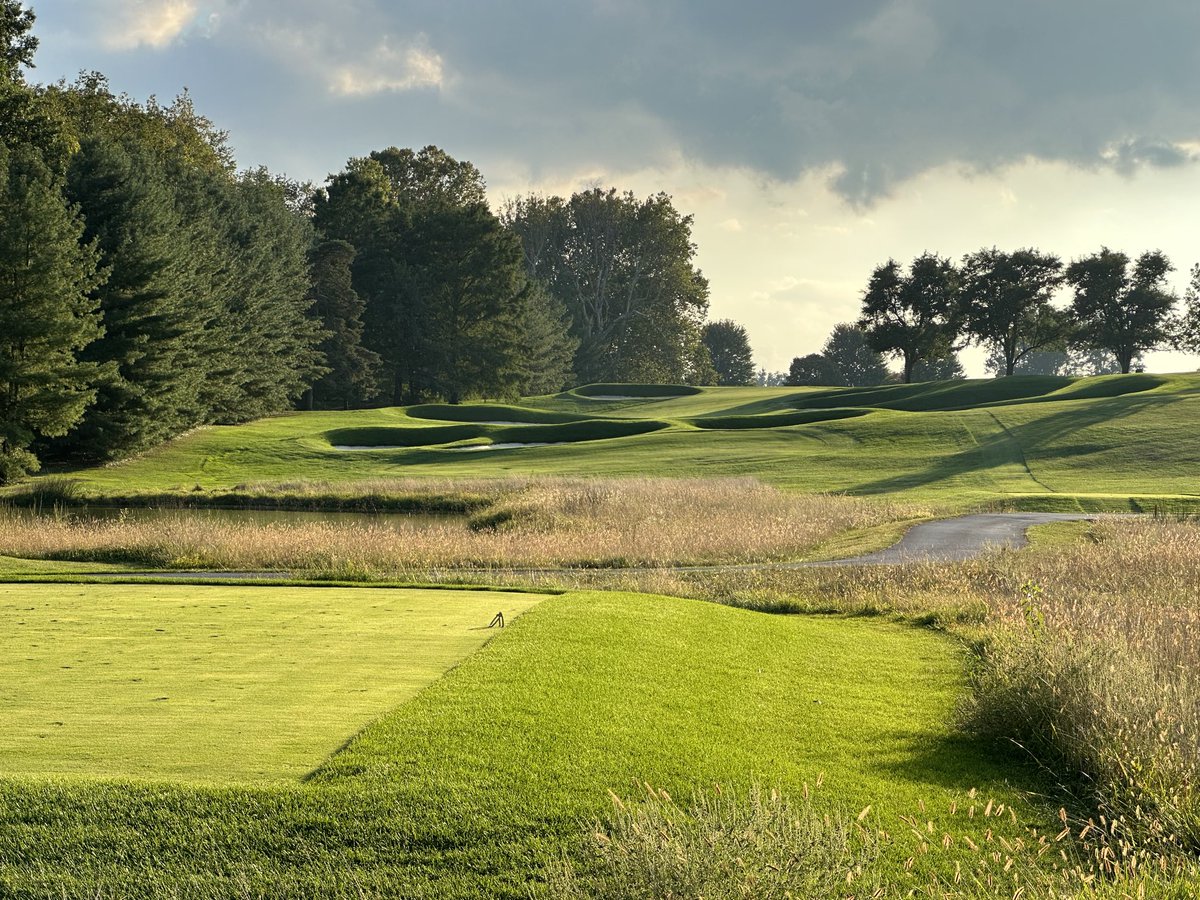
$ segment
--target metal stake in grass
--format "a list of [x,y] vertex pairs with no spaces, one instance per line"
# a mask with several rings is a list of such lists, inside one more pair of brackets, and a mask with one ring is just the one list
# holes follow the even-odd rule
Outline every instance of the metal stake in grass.
[[491,628],[495,627],[504,628],[505,624],[504,616],[502,610],[496,614],[487,627]]

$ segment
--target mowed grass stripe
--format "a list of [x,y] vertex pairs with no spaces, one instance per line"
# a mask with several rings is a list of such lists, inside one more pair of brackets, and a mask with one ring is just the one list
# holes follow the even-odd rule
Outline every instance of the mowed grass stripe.
[[370,721],[410,698],[495,635],[483,626],[501,609],[511,620],[544,598],[540,595],[439,590],[314,589],[232,586],[169,586],[14,584],[0,586],[0,775],[38,774],[250,781],[297,778],[314,768]]
[[[872,804],[872,821],[900,836],[887,852],[898,873],[911,847],[897,815],[947,810],[972,787],[1020,810],[1026,824],[1039,815],[1018,798],[1029,772],[954,734],[949,720],[963,686],[961,649],[936,633],[871,620],[772,616],[695,601],[640,595],[584,592],[548,598],[417,698],[376,721],[305,783],[256,788],[147,787],[0,779],[0,880],[15,896],[94,895],[98,882],[121,885],[123,897],[167,896],[184,884],[186,896],[376,896],[418,898],[528,898],[546,860],[565,850],[582,853],[594,819],[610,808],[608,789],[633,797],[644,780],[685,799],[692,788],[744,787],[753,780],[796,793],[825,773],[821,801],[854,812]],[[1006,819],[979,819],[961,826],[1017,834]],[[954,852],[921,861],[953,870]],[[136,853],[113,854],[136,834]]]

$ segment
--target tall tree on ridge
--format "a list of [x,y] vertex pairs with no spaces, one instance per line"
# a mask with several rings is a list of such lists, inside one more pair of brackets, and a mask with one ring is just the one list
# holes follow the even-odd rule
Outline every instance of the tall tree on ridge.
[[963,313],[960,301],[960,275],[952,262],[927,252],[914,260],[907,275],[895,259],[875,269],[864,294],[862,315],[857,325],[866,331],[871,346],[877,351],[895,353],[903,360],[902,378],[905,383],[911,382],[917,362],[948,356],[963,327]]
[[1167,345],[1172,341],[1177,327],[1172,315],[1176,300],[1166,287],[1165,277],[1173,268],[1168,259],[1161,251],[1149,251],[1138,257],[1131,270],[1129,256],[1104,247],[1097,253],[1071,263],[1066,272],[1066,280],[1074,287],[1074,298],[1070,309],[1079,340],[1084,346],[1113,352],[1123,374],[1129,372],[1134,359],[1139,353]]
[[964,258],[962,287],[967,331],[980,343],[995,350],[1004,362],[1004,375],[1011,376],[1018,362],[1030,353],[1061,344],[1070,328],[1068,318],[1050,304],[1053,293],[1062,281],[1062,262],[1055,256],[1028,248],[1006,253],[993,248],[981,250]]

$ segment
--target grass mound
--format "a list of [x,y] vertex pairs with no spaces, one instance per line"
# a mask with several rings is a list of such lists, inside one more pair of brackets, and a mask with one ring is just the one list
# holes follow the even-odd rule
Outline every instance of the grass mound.
[[580,421],[585,417],[568,413],[561,413],[524,407],[499,404],[464,404],[460,405],[440,404],[422,404],[408,407],[406,411],[410,417],[428,420],[462,422],[491,422],[495,421],[516,422],[530,424],[560,424]]
[[595,383],[578,387],[567,393],[589,398],[602,397],[668,398],[701,395],[702,389],[694,386],[675,384]]
[[1082,379],[1058,376],[1028,376],[903,384],[864,388],[842,388],[816,392],[796,398],[797,408],[863,407],[917,412],[957,410],[1006,404],[1066,400],[1110,398],[1146,391],[1167,383],[1167,379],[1160,376],[1138,374]]
[[786,413],[734,416],[717,416],[699,417],[688,419],[688,423],[698,428],[716,430],[731,430],[786,427],[821,422],[827,422],[860,417],[869,414],[870,410],[860,409],[833,409],[829,410],[803,410]]

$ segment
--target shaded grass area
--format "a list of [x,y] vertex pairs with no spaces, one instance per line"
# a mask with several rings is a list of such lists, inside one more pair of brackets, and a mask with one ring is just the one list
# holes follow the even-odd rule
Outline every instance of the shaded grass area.
[[694,386],[679,384],[641,384],[619,383],[595,383],[578,387],[568,393],[584,397],[598,397],[620,395],[642,398],[670,398],[699,395],[704,390]]
[[[969,788],[1018,810],[1026,825],[1054,818],[1021,798],[1019,788],[1036,786],[1028,770],[955,733],[948,722],[963,685],[959,650],[935,634],[878,622],[777,617],[687,600],[608,593],[582,593],[547,599],[441,680],[370,726],[304,784],[252,789],[107,782],[65,782],[26,777],[0,778],[0,889],[15,897],[106,895],[207,897],[249,894],[473,898],[538,896],[545,863],[562,849],[580,853],[581,825],[608,808],[608,789],[625,793],[644,780],[684,797],[696,786],[743,786],[757,780],[797,792],[826,772],[826,808],[854,813],[870,804],[877,821],[902,833],[899,815],[971,802]],[[906,840],[885,851],[886,864],[899,881],[914,843]],[[963,825],[979,839],[987,826],[1011,837],[1023,831],[1006,817]],[[951,876],[954,853],[932,863]]]
[[502,421],[535,424],[560,424],[578,421],[583,417],[567,413],[559,413],[525,407],[496,403],[451,404],[423,404],[407,407],[407,413],[410,417],[438,421],[485,422]]
[[565,443],[614,439],[649,433],[669,427],[668,423],[649,420],[596,420],[573,421],[563,424],[544,424],[517,426],[476,424],[446,425],[411,428],[392,426],[379,426],[364,428],[341,428],[326,432],[324,436],[333,447],[341,445],[385,448],[431,446],[455,443],[472,439],[487,438],[496,443],[533,442]]
[[300,590],[273,587],[11,584],[0,587],[0,773],[251,781],[296,778],[315,767],[369,721],[415,695],[495,634],[484,627],[500,609],[512,620],[544,598],[540,595],[429,590]]

